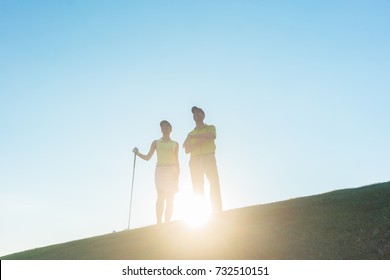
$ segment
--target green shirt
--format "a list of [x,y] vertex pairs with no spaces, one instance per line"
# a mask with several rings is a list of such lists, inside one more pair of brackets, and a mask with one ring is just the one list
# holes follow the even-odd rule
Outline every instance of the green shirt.
[[159,166],[171,166],[176,164],[177,162],[175,154],[175,149],[178,144],[178,143],[172,140],[167,141],[167,142],[162,139],[160,139],[156,141],[157,162],[158,167]]
[[[191,156],[194,156],[203,155],[215,153],[216,148],[215,141],[214,139],[208,139],[203,143],[199,146],[195,147],[191,152]],[[216,130],[215,126],[211,125],[207,125],[205,124],[202,128],[198,129],[196,128],[188,134],[193,135],[198,135],[211,132],[216,138]],[[191,138],[190,140],[190,144],[195,144],[200,139],[196,138]]]

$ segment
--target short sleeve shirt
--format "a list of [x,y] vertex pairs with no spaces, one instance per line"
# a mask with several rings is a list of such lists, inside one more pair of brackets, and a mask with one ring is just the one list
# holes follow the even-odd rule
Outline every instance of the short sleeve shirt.
[[[191,151],[191,156],[195,156],[209,154],[215,153],[216,147],[214,138],[206,141],[199,146],[195,148]],[[216,129],[214,125],[204,125],[202,128],[198,129],[195,128],[194,130],[190,132],[190,135],[198,135],[211,132],[212,133],[216,136]],[[190,140],[190,144],[193,144],[200,140],[196,139],[198,138],[191,138]]]

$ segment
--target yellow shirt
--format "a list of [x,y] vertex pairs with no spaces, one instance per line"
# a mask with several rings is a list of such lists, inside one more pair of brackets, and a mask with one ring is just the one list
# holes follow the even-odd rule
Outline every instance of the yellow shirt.
[[176,164],[177,160],[175,154],[176,145],[178,145],[178,143],[172,140],[170,140],[167,142],[162,139],[160,139],[156,141],[157,162],[157,166],[171,166]]
[[[215,153],[216,147],[214,138],[206,141],[199,146],[195,147],[191,152],[191,156],[194,156],[203,155]],[[202,128],[198,129],[195,128],[194,130],[190,132],[190,135],[198,135],[211,132],[212,133],[216,136],[216,130],[215,126],[211,125],[207,125],[205,124]],[[190,140],[190,144],[194,144],[198,141],[200,141],[196,138],[191,138]]]

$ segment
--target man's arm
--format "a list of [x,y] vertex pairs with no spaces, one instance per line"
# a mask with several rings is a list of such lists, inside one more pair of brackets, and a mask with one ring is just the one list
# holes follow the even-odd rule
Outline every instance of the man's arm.
[[193,137],[189,134],[188,134],[186,139],[185,140],[183,144],[183,148],[185,149],[185,153],[187,154],[191,152],[193,148],[192,149],[191,141],[191,137]]
[[216,138],[216,136],[214,132],[210,131],[209,132],[205,132],[200,134],[193,135],[190,137],[197,139],[202,140],[200,141],[204,140],[203,142],[207,140],[215,140]]
[[[204,132],[196,134],[188,134],[183,146],[187,154],[191,152],[196,148],[202,145],[204,142],[217,139],[216,138],[216,131],[215,126],[210,125],[208,130]],[[191,141],[191,139],[196,139],[196,141]]]
[[216,138],[216,131],[215,126],[211,125],[208,125],[207,128],[207,130],[201,133],[194,135],[192,135],[192,137],[197,139],[201,139],[205,140],[202,142],[209,140],[215,140]]

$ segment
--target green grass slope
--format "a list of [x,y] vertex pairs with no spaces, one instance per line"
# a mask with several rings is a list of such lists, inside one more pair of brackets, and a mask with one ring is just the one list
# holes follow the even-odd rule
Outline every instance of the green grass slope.
[[293,199],[280,202],[231,210],[213,216],[207,225],[194,229],[179,221],[161,225],[157,225],[126,231],[30,250],[1,257],[1,259],[45,259],[68,260],[151,259],[273,259],[282,260],[293,259],[298,260],[323,259],[390,259],[390,182],[352,189],[339,190],[319,195]]

